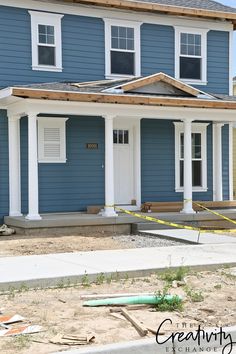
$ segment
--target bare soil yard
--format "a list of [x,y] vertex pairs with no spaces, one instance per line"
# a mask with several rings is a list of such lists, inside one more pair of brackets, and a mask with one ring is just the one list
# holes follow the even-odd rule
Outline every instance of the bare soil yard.
[[[0,338],[0,353],[5,354],[30,354],[34,353],[41,354],[49,353],[68,349],[68,346],[53,344],[49,342],[56,334],[61,333],[79,334],[93,332],[96,338],[93,345],[140,339],[140,336],[133,326],[125,319],[112,316],[109,312],[110,307],[91,308],[82,306],[83,302],[80,298],[81,294],[127,293],[163,291],[168,281],[168,275],[154,275],[144,278],[133,278],[122,280],[117,276],[114,280],[104,278],[101,274],[97,279],[97,284],[88,284],[88,280],[85,278],[82,285],[68,287],[62,283],[58,289],[36,290],[30,290],[23,288],[21,292],[11,291],[0,296],[0,306],[5,314],[19,314],[25,317],[30,323],[42,325],[45,331],[37,334],[24,336],[5,338]],[[145,308],[129,311],[147,326],[157,329],[161,322],[167,318],[172,318],[173,326],[165,329],[166,333],[173,330],[182,330],[182,324],[186,322],[186,330],[193,330],[200,324],[205,327],[236,325],[236,276],[232,275],[228,269],[221,269],[213,272],[192,272],[184,275],[184,282],[181,286],[175,287],[174,283],[170,282],[170,293],[184,296],[183,310],[178,309],[173,312],[158,312],[152,308]],[[148,337],[155,336],[148,333]]]
[[177,245],[182,243],[161,239],[155,236],[128,235],[126,236],[99,236],[95,234],[87,236],[52,236],[54,237],[46,236],[23,236],[19,235],[9,236],[0,236],[0,256],[17,255],[34,255],[56,253],[61,253],[87,251],[117,249],[121,249],[141,247],[156,247]]

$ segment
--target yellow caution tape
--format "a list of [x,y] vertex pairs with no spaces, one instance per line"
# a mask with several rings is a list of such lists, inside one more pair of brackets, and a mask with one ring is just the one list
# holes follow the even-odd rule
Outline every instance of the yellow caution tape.
[[191,230],[203,233],[207,233],[224,234],[227,232],[228,233],[236,233],[236,229],[218,230],[208,230],[190,226],[186,225],[179,224],[171,222],[166,221],[161,219],[158,219],[153,217],[147,216],[121,208],[114,205],[107,205],[104,207],[114,207],[115,209],[132,216],[156,223],[173,227],[181,229]]
[[194,204],[209,212],[222,218],[234,224],[236,224],[236,221],[231,219],[232,218],[229,218],[225,216],[224,215],[219,213],[204,206],[196,202],[193,202],[193,204]]

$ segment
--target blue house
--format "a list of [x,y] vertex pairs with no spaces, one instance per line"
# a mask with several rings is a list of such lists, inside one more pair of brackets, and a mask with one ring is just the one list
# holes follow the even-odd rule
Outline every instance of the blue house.
[[41,220],[42,214],[84,211],[90,205],[104,205],[104,216],[116,216],[114,205],[121,205],[131,210],[139,208],[144,201],[174,202],[183,200],[183,213],[193,213],[192,200],[214,201],[229,200],[233,199],[232,152],[232,131],[236,116],[236,99],[232,94],[232,38],[236,20],[236,10],[211,0],[145,0],[141,1],[121,0],[68,0],[64,1],[0,0],[0,42],[1,48],[0,69],[0,216],[18,217],[24,215],[27,220]]

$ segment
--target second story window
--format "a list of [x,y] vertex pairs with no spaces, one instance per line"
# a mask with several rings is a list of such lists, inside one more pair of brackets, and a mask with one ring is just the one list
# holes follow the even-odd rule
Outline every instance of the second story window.
[[175,52],[175,66],[176,78],[194,84],[207,84],[207,30],[182,28],[176,27],[175,30],[176,35]]
[[105,23],[105,41],[106,71],[105,76],[108,78],[120,77],[139,76],[140,74],[140,23],[114,20],[110,19],[104,19]]
[[31,27],[32,49],[32,70],[55,71],[62,71],[62,55],[61,32],[61,21],[62,15],[32,11],[29,11],[31,18]]

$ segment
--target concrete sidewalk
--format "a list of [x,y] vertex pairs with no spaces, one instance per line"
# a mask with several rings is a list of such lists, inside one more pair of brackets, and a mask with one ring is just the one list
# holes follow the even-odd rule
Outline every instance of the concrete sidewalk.
[[235,244],[215,244],[213,245],[190,245],[154,248],[148,248],[117,250],[100,251],[44,255],[32,256],[5,257],[0,259],[0,289],[8,290],[10,286],[19,287],[24,284],[30,287],[38,287],[58,285],[62,282],[70,280],[71,282],[80,281],[85,274],[92,280],[102,273],[106,275],[115,274],[118,272],[120,276],[124,275],[143,276],[156,271],[161,271],[168,267],[188,266],[203,269],[224,265],[236,266],[236,249]]
[[162,230],[146,230],[140,231],[140,233],[149,234],[157,236],[160,236],[169,239],[177,241],[181,241],[193,244],[219,244],[232,243],[236,243],[236,233],[235,233],[231,236],[223,234],[212,233],[208,232],[207,233],[203,232],[199,234],[199,232],[194,230],[180,229],[166,229]]

